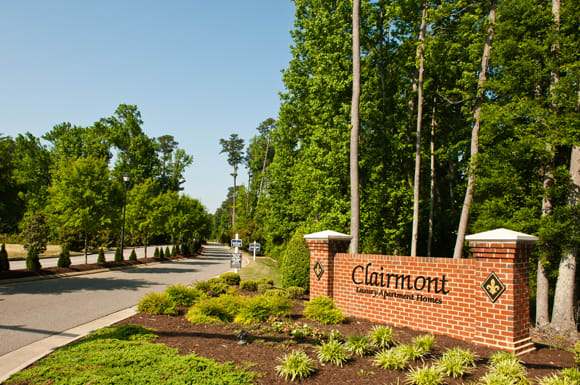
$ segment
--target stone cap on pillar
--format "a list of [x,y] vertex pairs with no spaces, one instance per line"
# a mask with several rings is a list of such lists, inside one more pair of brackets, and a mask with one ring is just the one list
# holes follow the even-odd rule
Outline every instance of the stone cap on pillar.
[[539,239],[538,237],[519,232],[514,231],[503,228],[493,230],[479,233],[466,236],[465,239],[471,242],[514,242],[527,244],[531,244],[536,243]]
[[349,241],[352,239],[352,235],[349,235],[330,230],[326,230],[320,232],[304,235],[305,240],[328,240]]

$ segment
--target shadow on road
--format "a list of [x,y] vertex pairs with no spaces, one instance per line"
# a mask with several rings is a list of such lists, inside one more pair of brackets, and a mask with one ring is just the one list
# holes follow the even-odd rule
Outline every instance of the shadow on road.
[[145,280],[135,279],[125,279],[88,277],[72,277],[72,278],[44,281],[21,285],[7,286],[0,286],[0,295],[23,294],[55,294],[68,293],[82,291],[104,291],[127,290],[136,290],[140,288],[144,288],[152,286],[156,284]]
[[0,325],[0,329],[4,329],[9,330],[30,333],[47,335],[51,335],[60,334],[67,337],[79,337],[76,334],[64,333],[55,332],[54,330],[47,330],[31,328],[24,327],[23,325]]

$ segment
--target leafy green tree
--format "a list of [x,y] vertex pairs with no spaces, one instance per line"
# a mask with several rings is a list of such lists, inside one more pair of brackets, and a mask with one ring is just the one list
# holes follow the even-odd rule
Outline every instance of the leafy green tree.
[[237,134],[231,134],[229,140],[220,139],[220,144],[222,148],[221,153],[227,153],[228,157],[228,164],[233,167],[234,171],[232,174],[233,178],[233,183],[234,191],[233,196],[232,219],[232,229],[236,229],[235,225],[236,215],[236,182],[238,166],[239,166],[243,159],[244,140],[241,138],[239,138]]
[[69,232],[80,234],[84,240],[85,263],[87,262],[88,244],[89,237],[93,237],[111,223],[111,213],[110,200],[111,188],[108,169],[105,159],[80,158],[69,162],[62,162],[54,176],[53,185],[49,188],[50,216],[61,234]]
[[13,156],[15,144],[12,138],[0,135],[0,159],[4,160],[0,164],[0,194],[0,233],[7,233],[14,232],[17,228],[18,222],[21,218],[23,208],[18,196],[18,190],[12,178],[13,170]]
[[309,289],[310,265],[310,253],[307,245],[304,239],[304,232],[297,231],[289,242],[282,259],[280,269],[282,284],[283,288],[295,286],[301,287],[307,290]]
[[150,179],[146,179],[143,183],[137,184],[129,191],[127,196],[126,217],[126,222],[127,232],[136,240],[145,246],[145,259],[147,256],[147,248],[150,237],[154,234],[155,222],[159,217],[153,212],[158,207],[155,203],[159,189],[158,185]]
[[0,248],[0,272],[3,271],[9,271],[10,267],[8,257],[6,250],[6,249],[4,242]]
[[45,251],[48,240],[49,230],[43,214],[39,213],[34,213],[36,214],[26,216],[21,223],[22,230],[21,235],[24,240],[24,248],[28,250],[33,249],[39,254]]

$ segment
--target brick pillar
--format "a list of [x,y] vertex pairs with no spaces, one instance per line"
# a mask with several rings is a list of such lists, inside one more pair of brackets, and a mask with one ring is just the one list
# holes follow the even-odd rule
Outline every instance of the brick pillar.
[[321,232],[310,234],[304,236],[310,251],[310,297],[313,298],[317,296],[325,296],[333,298],[334,294],[334,255],[337,253],[347,252],[352,236],[328,230]]
[[473,343],[480,344],[513,352],[518,355],[529,352],[535,349],[530,337],[529,286],[529,259],[537,237],[504,229],[498,229],[482,233],[467,236],[473,255],[478,261],[478,271],[475,277],[482,290],[476,290],[475,307],[477,312],[474,316],[475,326]]

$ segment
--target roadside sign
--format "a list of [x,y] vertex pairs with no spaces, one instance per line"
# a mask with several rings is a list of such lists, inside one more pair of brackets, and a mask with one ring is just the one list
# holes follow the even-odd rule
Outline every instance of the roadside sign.
[[249,250],[252,251],[260,251],[260,249],[261,245],[258,243],[253,243],[249,244]]
[[231,259],[231,266],[229,267],[233,268],[238,269],[242,267],[242,255],[238,253],[233,253]]
[[231,247],[242,247],[242,240],[240,239],[231,239]]

